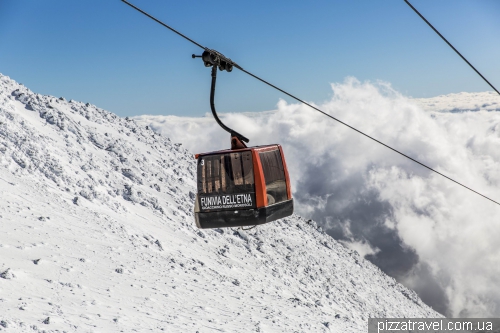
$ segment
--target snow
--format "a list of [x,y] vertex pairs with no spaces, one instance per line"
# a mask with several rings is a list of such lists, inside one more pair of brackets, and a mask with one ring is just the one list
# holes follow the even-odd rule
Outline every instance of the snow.
[[159,332],[366,332],[368,317],[441,317],[412,292],[386,275],[356,252],[348,249],[323,232],[315,222],[296,215],[248,231],[232,229],[200,230],[195,227],[192,210],[196,167],[193,155],[176,143],[129,119],[124,119],[92,105],[34,93],[7,77],[0,75],[0,223],[0,331],[13,332]]

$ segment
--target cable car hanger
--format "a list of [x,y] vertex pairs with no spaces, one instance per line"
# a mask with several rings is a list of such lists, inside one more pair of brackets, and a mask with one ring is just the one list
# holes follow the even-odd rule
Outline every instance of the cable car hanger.
[[202,55],[198,56],[192,53],[192,58],[202,58],[204,63],[205,67],[212,67],[211,75],[212,77],[211,83],[210,104],[213,115],[216,121],[223,129],[231,134],[231,145],[232,149],[242,148],[246,148],[245,142],[249,143],[249,139],[244,136],[228,127],[224,124],[222,122],[218,116],[215,108],[215,104],[214,100],[215,96],[216,81],[217,73],[217,68],[222,71],[225,70],[228,72],[231,72],[235,64],[229,59],[225,57],[217,51],[211,50],[209,51],[205,50]]
[[[500,202],[496,201],[485,195],[455,180],[436,170],[417,160],[394,148],[361,131],[350,125],[295,96],[246,70],[236,63],[219,52],[205,47],[193,40],[166,24],[125,0],[120,0],[123,2],[175,33],[201,48],[215,59],[218,58],[221,63],[224,63],[236,68],[258,80],[266,84],[303,104],[304,104],[330,118],[385,147],[437,174],[490,201],[500,206]],[[424,16],[417,12],[422,18]],[[438,31],[431,26],[436,32]],[[450,46],[452,45],[445,40]],[[411,7],[416,11],[412,5]]]

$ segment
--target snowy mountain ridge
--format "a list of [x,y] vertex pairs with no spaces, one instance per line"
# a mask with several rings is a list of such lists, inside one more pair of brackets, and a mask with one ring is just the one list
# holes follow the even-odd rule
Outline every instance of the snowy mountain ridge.
[[3,231],[0,236],[0,332],[64,332],[129,332],[133,331],[200,332],[366,332],[368,317],[441,317],[423,303],[414,292],[404,287],[353,251],[347,249],[324,233],[314,222],[295,215],[248,231],[232,229],[197,230],[192,215],[196,167],[193,155],[168,139],[133,121],[122,118],[89,104],[36,94],[7,77],[0,75],[0,222]]

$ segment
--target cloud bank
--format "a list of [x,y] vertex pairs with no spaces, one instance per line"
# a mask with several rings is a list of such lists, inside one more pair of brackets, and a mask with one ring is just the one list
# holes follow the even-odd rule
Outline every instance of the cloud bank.
[[[251,139],[251,145],[278,143],[283,145],[291,177],[297,213],[320,222],[327,233],[357,251],[396,279],[417,292],[423,300],[445,315],[456,317],[500,317],[500,253],[496,250],[500,235],[500,207],[366,138],[346,127],[303,105],[287,103],[280,100],[276,110],[259,113],[222,114],[223,122]],[[361,83],[352,77],[340,84],[332,84],[333,98],[318,107],[333,116],[480,192],[500,202],[500,112],[500,97],[490,93],[469,94],[465,93],[418,100],[405,97],[385,83]],[[199,118],[185,118],[173,116],[139,116],[134,119],[181,143],[194,153],[229,148],[229,134],[220,129],[211,116]]]

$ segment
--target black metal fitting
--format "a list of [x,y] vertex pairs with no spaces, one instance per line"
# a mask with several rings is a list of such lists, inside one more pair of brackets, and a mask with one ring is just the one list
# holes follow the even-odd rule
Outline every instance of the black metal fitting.
[[191,58],[196,58],[201,57],[204,63],[205,67],[210,67],[214,66],[219,68],[219,70],[224,71],[231,72],[233,68],[234,62],[217,51],[209,49],[206,49],[201,56],[193,54]]

